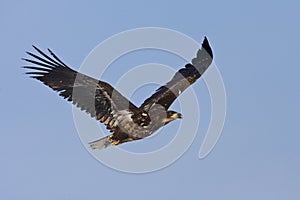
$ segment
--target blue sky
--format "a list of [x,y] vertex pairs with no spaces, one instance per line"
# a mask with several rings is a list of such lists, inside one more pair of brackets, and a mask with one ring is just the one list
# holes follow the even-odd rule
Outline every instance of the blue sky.
[[[64,1],[29,1],[24,2],[1,1],[0,6],[1,44],[0,51],[2,58],[0,81],[1,136],[0,145],[0,195],[1,199],[90,199],[94,198],[109,199],[186,199],[299,199],[300,172],[299,119],[300,108],[299,71],[298,59],[300,50],[299,3],[295,1],[276,2],[272,1],[185,1],[180,3],[155,1],[109,1],[105,2],[89,1],[82,2]],[[88,153],[80,142],[73,120],[72,107],[55,93],[38,82],[28,78],[20,67],[25,64],[20,58],[25,57],[25,51],[32,51],[31,44],[37,45],[42,49],[51,48],[68,64],[77,70],[86,56],[97,45],[110,36],[129,29],[150,26],[169,28],[179,31],[201,42],[204,35],[208,36],[214,51],[215,61],[222,74],[228,98],[226,122],[220,140],[209,156],[202,160],[198,159],[199,146],[204,138],[202,133],[205,128],[205,122],[209,117],[209,100],[207,96],[207,90],[203,81],[198,81],[193,87],[199,94],[204,123],[192,145],[179,160],[167,168],[147,174],[129,174],[116,171],[101,164]],[[113,85],[121,75],[136,65],[153,61],[167,63],[176,70],[183,66],[184,62],[174,56],[149,51],[118,60],[116,67],[111,69],[104,78]],[[154,87],[148,92],[142,92],[134,96],[137,105],[153,91]],[[143,146],[142,142],[138,142],[136,148]],[[174,122],[173,126],[178,127],[178,122]],[[144,142],[151,143],[151,139]]]

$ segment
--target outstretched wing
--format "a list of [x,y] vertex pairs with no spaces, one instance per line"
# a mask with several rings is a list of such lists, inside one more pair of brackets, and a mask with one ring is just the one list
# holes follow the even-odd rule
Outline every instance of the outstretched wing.
[[33,47],[41,56],[28,52],[26,53],[35,59],[24,59],[23,60],[35,65],[33,66],[24,66],[24,68],[33,70],[26,73],[32,77],[44,83],[55,91],[59,92],[59,95],[71,102],[82,110],[86,111],[88,113],[93,117],[102,122],[112,131],[117,127],[116,119],[118,110],[127,110],[128,112],[138,108],[133,104],[110,85],[108,83],[89,77],[70,68],[64,63],[49,49],[48,50],[52,57],[49,56],[33,45]]
[[150,97],[144,101],[140,108],[142,108],[146,110],[150,109],[153,104],[159,104],[165,107],[166,111],[174,101],[181,93],[198,79],[201,78],[200,77],[210,65],[212,62],[213,57],[212,50],[206,37],[205,36],[201,49],[197,53],[197,57],[192,60],[192,64],[186,64],[184,68],[180,69],[167,84],[158,88],[154,94]]

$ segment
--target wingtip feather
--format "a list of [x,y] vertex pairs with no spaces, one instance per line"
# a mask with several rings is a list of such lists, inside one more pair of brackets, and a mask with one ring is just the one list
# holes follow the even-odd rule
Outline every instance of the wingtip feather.
[[212,50],[208,41],[207,37],[205,36],[203,41],[202,44],[202,48],[206,50],[206,52],[211,56],[209,57],[213,58],[213,55]]
[[39,51],[41,50],[34,45],[31,46],[36,50]]

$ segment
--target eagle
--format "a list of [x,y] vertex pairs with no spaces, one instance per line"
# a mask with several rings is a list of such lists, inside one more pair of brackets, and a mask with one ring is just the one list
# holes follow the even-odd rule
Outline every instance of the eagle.
[[30,65],[22,66],[30,71],[25,72],[31,77],[40,81],[55,91],[66,100],[71,102],[82,110],[87,112],[92,117],[104,124],[111,134],[89,143],[91,149],[103,149],[109,146],[119,145],[123,143],[142,139],[149,136],[162,127],[174,120],[182,118],[181,114],[175,111],[169,110],[170,106],[181,93],[198,79],[199,79],[212,63],[213,57],[212,50],[206,37],[204,37],[201,47],[196,53],[196,57],[191,60],[191,63],[187,63],[184,67],[177,71],[170,81],[160,87],[147,99],[138,107],[131,102],[108,83],[91,77],[76,71],[67,66],[60,58],[49,49],[47,49],[49,53],[48,55],[33,45],[33,47],[38,54],[26,52],[31,58],[21,58]]

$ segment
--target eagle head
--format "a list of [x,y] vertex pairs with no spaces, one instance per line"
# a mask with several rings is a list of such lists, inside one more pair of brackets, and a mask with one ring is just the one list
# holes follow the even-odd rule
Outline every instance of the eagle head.
[[174,111],[167,111],[166,113],[167,115],[165,119],[164,118],[163,122],[165,125],[172,121],[176,119],[178,119],[182,118],[182,114]]

